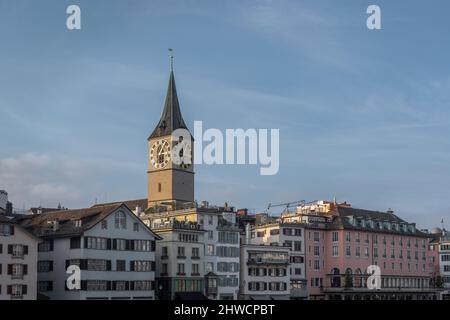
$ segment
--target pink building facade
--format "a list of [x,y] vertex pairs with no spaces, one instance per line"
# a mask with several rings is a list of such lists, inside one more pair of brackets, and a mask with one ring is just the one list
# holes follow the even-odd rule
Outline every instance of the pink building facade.
[[[299,208],[297,213],[282,217],[283,221],[300,222],[305,225],[305,259],[307,286],[309,299],[346,299],[350,300],[371,299],[437,299],[436,289],[430,286],[434,271],[433,266],[430,262],[429,235],[418,230],[414,224],[406,222],[390,212],[381,212],[358,209],[353,208],[346,204],[341,205],[330,203],[320,202],[322,208],[318,209],[318,205]],[[369,289],[366,284],[369,276],[367,268],[372,265],[379,267],[381,278],[379,289]]]

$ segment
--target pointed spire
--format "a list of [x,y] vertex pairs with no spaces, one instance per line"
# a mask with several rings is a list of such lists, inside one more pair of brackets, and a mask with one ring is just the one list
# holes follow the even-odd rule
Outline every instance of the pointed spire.
[[173,70],[170,73],[170,77],[163,111],[160,120],[158,124],[151,135],[150,135],[149,139],[168,135],[172,134],[173,131],[179,128],[188,129],[183,119],[180,108],[176,88],[174,75]]

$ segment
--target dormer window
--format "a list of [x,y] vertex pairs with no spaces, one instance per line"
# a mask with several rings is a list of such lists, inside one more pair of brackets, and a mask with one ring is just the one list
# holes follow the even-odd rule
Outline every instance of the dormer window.
[[78,219],[74,221],[74,223],[75,227],[79,228],[82,227],[82,220],[80,219]]

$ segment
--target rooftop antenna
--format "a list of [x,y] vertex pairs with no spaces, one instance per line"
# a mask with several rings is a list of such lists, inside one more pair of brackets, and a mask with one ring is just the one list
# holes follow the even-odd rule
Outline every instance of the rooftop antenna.
[[173,50],[174,49],[170,48],[167,50],[169,51],[170,65],[171,72],[173,72],[173,61],[174,59]]

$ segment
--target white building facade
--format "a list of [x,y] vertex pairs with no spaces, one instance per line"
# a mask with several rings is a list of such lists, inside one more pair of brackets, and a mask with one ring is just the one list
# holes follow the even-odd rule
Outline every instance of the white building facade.
[[37,300],[37,262],[38,256],[37,254],[39,239],[8,218],[4,217],[0,217],[0,300]]
[[307,297],[306,275],[305,260],[305,243],[304,238],[305,230],[303,225],[299,223],[284,223],[278,222],[268,224],[255,226],[252,231],[251,236],[251,243],[256,244],[263,244],[273,246],[281,246],[289,250],[290,263],[289,267],[290,283],[290,289],[291,299],[306,299]]
[[441,293],[442,299],[450,300],[450,234],[444,230],[441,239],[440,237],[439,250],[439,271],[442,278],[443,286],[444,291]]
[[205,231],[205,257],[204,259],[206,279],[206,293],[209,299],[220,300],[237,300],[239,289],[239,280],[240,262],[239,258],[240,252],[240,231],[236,224],[236,217],[234,212],[218,212],[214,210],[201,209],[198,211],[199,219]]
[[240,291],[239,299],[246,300],[290,300],[290,277],[288,272],[289,264],[289,249],[277,246],[260,245],[250,244],[241,244]]
[[158,299],[164,300],[177,299],[196,299],[196,297],[204,297],[204,266],[203,262],[204,254],[204,231],[196,222],[187,222],[173,220],[162,223],[153,222],[152,226],[155,231],[162,239],[157,242],[156,253],[156,273],[158,293]]
[[[45,240],[39,245],[38,278],[38,292],[51,299],[63,300],[120,299],[140,299],[151,300],[155,299],[155,241],[160,238],[155,234],[133,214],[125,204],[92,208],[77,210],[69,210],[34,216],[30,220],[22,223],[39,235]],[[80,271],[79,281],[75,278],[74,273],[67,273],[68,266],[73,266]]]

